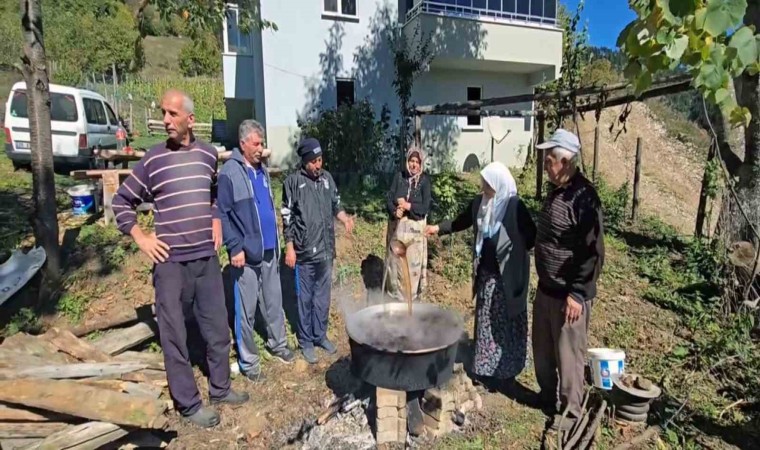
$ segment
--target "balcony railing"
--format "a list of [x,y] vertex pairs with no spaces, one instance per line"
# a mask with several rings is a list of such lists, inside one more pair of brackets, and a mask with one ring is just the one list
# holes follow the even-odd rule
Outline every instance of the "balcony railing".
[[557,6],[558,0],[420,0],[415,6],[406,13],[406,23],[423,13],[493,22],[518,23],[557,27]]

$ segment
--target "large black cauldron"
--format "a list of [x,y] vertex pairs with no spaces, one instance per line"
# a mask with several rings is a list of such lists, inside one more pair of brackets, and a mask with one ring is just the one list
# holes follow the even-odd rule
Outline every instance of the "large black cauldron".
[[352,372],[367,383],[379,387],[401,391],[419,391],[442,385],[451,378],[457,350],[457,344],[462,334],[463,325],[461,317],[454,312],[442,309],[434,304],[414,303],[412,316],[408,315],[408,306],[404,303],[390,303],[368,307],[347,316],[347,329],[350,343],[352,362]]

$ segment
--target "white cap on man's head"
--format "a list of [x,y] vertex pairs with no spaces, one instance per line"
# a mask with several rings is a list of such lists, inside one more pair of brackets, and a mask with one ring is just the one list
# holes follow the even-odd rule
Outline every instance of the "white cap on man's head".
[[551,149],[557,147],[562,148],[572,153],[577,154],[580,152],[581,145],[577,136],[573,133],[564,129],[557,129],[553,135],[545,142],[536,146],[538,149]]

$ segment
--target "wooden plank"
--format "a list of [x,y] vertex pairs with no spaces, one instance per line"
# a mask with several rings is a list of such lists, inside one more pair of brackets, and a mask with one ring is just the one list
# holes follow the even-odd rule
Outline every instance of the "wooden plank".
[[74,357],[82,361],[89,362],[111,362],[110,356],[101,351],[90,343],[78,338],[68,330],[63,330],[56,327],[53,327],[41,337],[54,345],[61,351]]
[[4,340],[0,350],[19,353],[25,355],[46,358],[47,360],[46,364],[57,363],[66,363],[74,360],[63,354],[59,353],[57,347],[46,341],[24,333],[19,333]]
[[67,380],[14,380],[12,381],[0,381],[0,401],[57,412],[92,420],[142,428],[162,428],[166,423],[165,411],[167,406],[164,402],[94,387]]
[[109,376],[111,377],[118,376],[147,368],[146,364],[131,362],[112,362],[108,363],[86,363],[59,365],[42,366],[27,368],[8,368],[0,369],[0,380],[23,379],[66,379]]
[[40,438],[43,438],[67,428],[69,424],[61,422],[43,422],[29,423],[7,422],[0,422],[0,439]]
[[115,361],[128,362],[140,362],[148,365],[147,369],[161,370],[165,370],[165,367],[163,355],[159,353],[143,352],[127,351],[118,355],[113,358]]
[[5,368],[28,367],[49,365],[53,363],[67,364],[68,362],[65,357],[63,360],[55,360],[58,358],[50,358],[28,354],[24,354],[19,352],[0,348],[0,368]]
[[95,347],[112,356],[116,355],[136,346],[146,341],[154,336],[154,332],[148,324],[144,322],[140,322],[130,327],[113,331],[96,340],[94,343]]
[[128,434],[128,431],[114,424],[103,422],[90,422],[75,426],[71,426],[59,432],[49,436],[37,445],[31,448],[38,450],[58,450],[65,449],[88,450],[94,450],[100,448],[109,443],[120,439]]
[[84,324],[70,330],[75,336],[80,337],[84,336],[92,332],[129,325],[142,320],[147,321],[154,320],[155,312],[155,305],[146,305],[135,309],[125,314],[114,317],[107,317],[102,320],[92,321]]
[[70,417],[65,415],[46,411],[29,409],[12,405],[0,404],[0,422],[54,422],[56,421],[61,422],[70,419]]
[[20,450],[28,448],[34,448],[43,440],[39,438],[23,438],[21,439],[4,439],[0,440],[0,449],[5,450]]
[[125,381],[130,381],[140,383],[148,383],[160,387],[167,387],[168,385],[165,371],[160,371],[147,369],[122,375],[121,379]]
[[117,392],[121,392],[133,395],[146,397],[154,399],[158,399],[164,389],[153,385],[145,383],[138,383],[119,380],[91,380],[80,380],[77,382],[87,385],[110,390]]

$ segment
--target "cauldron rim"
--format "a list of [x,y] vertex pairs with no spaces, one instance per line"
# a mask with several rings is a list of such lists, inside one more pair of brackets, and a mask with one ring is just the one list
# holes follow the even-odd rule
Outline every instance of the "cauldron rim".
[[349,325],[352,321],[351,317],[361,314],[365,315],[369,315],[381,310],[396,312],[406,312],[408,307],[407,303],[395,302],[369,306],[361,309],[346,317],[346,328],[347,334],[350,340],[363,346],[368,347],[377,351],[392,354],[411,354],[409,355],[433,353],[450,347],[458,343],[462,335],[464,326],[461,316],[455,312],[445,309],[438,305],[430,303],[413,303],[413,315],[416,308],[419,309],[439,312],[443,314],[448,314],[455,319],[456,324],[457,333],[452,332],[453,339],[449,339],[453,342],[447,342],[438,346],[415,350],[391,350],[380,348],[374,345],[364,342],[352,335],[351,330]]

